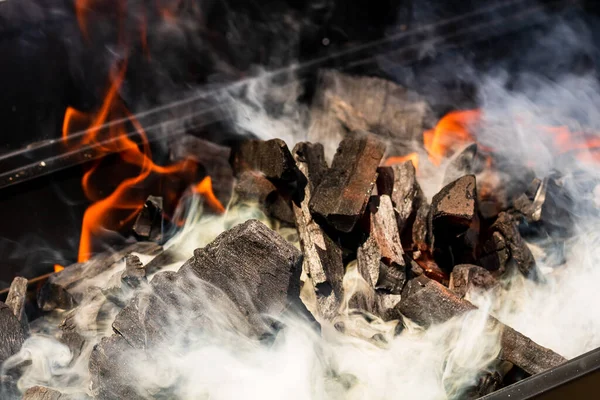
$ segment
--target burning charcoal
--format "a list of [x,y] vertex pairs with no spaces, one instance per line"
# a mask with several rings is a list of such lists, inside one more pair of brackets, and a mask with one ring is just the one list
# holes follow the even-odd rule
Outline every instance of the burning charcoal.
[[14,314],[12,309],[8,307],[5,303],[0,302],[0,366],[7,359],[19,351],[25,339],[25,334],[24,329],[21,323]]
[[403,163],[389,167],[382,167],[378,168],[379,175],[377,181],[378,195],[386,194],[390,196],[397,212],[398,226],[401,232],[406,228],[412,230],[412,226],[406,226],[410,218],[414,219],[417,211],[421,205],[425,200],[424,195],[416,178],[416,171],[411,160]]
[[375,136],[366,132],[352,132],[347,135],[341,143],[334,158],[332,166],[321,182],[316,188],[313,196],[310,200],[309,206],[312,213],[327,221],[331,226],[342,232],[350,232],[365,210],[368,200],[375,183],[377,176],[376,170],[385,152],[385,144]]
[[184,257],[182,257],[181,252],[177,251],[176,246],[175,246],[161,252],[155,257],[147,263],[144,267],[147,276],[151,275],[155,273],[161,269],[169,265],[177,263],[183,263],[187,259]]
[[67,309],[71,309],[77,305],[83,296],[86,285],[85,281],[111,269],[112,266],[128,254],[134,252],[146,254],[154,254],[162,248],[158,245],[151,242],[140,242],[129,246],[119,251],[114,251],[97,255],[87,262],[74,264],[51,276],[38,293],[38,306],[44,311],[50,311],[57,308]]
[[256,202],[264,213],[268,216],[290,224],[294,224],[294,218],[292,210],[288,201],[280,194],[275,185],[260,173],[255,171],[245,171],[239,175],[235,188],[235,192],[237,196],[237,201],[248,202]]
[[287,146],[283,140],[279,139],[273,139],[268,141],[254,140],[249,140],[242,143],[239,147],[232,155],[231,162],[235,175],[239,176],[242,172],[251,170],[262,172],[269,180],[289,182],[296,180],[296,174],[295,163],[291,154]]
[[164,223],[163,216],[163,201],[162,197],[153,196],[149,196],[137,217],[133,227],[133,230],[138,237],[156,242],[160,242],[163,238]]
[[[409,281],[404,288],[399,306],[400,312],[405,316],[417,323],[425,326],[442,323],[452,318],[477,308],[469,302],[460,298],[440,284],[422,275]],[[490,316],[487,323],[490,328],[499,328],[501,332],[501,344],[502,348],[499,358],[510,362],[531,374],[539,373],[564,363],[566,359],[549,349],[542,347],[520,333],[507,326]]]
[[137,288],[144,283],[147,282],[146,277],[146,271],[142,263],[138,257],[132,254],[130,254],[125,257],[126,263],[126,267],[121,277],[122,282],[128,286],[132,288]]
[[311,279],[315,289],[318,312],[324,319],[331,319],[336,313],[343,295],[342,283],[344,272],[341,249],[320,227],[314,220],[309,210],[309,204],[314,188],[320,181],[327,168],[324,158],[322,145],[315,145],[308,143],[299,143],[292,151],[301,175],[300,183],[304,186],[299,198],[293,204],[293,209],[301,246],[304,256],[303,268]]
[[470,292],[475,289],[487,291],[498,288],[498,283],[489,271],[479,266],[466,264],[462,264],[454,267],[450,277],[449,289],[453,291],[458,297],[463,298]]
[[[538,278],[535,260],[529,248],[521,236],[515,222],[508,213],[502,212],[491,227],[492,232],[497,235],[491,239],[495,246],[501,246],[502,240],[508,250],[508,257],[507,262],[514,264],[522,274],[533,279]],[[504,258],[504,254],[500,254],[497,258]]]
[[455,264],[473,262],[478,233],[478,222],[476,204],[476,183],[474,175],[467,175],[447,185],[432,198],[430,217],[430,230],[432,238],[435,259],[438,265],[449,272]]
[[17,318],[20,322],[25,318],[24,309],[27,291],[27,286],[28,280],[22,277],[15,277],[10,287],[8,295],[7,294],[6,304]]
[[147,398],[138,392],[135,384],[137,381],[133,372],[133,363],[141,365],[144,356],[142,352],[133,353],[133,349],[129,345],[123,338],[117,335],[103,338],[100,342],[94,349],[91,354],[89,362],[89,368],[91,380],[91,390],[95,399],[104,400],[122,399],[141,400]]
[[385,195],[378,197],[373,197],[369,204],[370,214],[370,236],[358,250],[358,269],[364,279],[376,289],[393,294],[400,294],[406,279],[406,266],[403,256],[403,252],[392,202],[389,196]]
[[191,135],[185,135],[170,143],[171,161],[176,161],[191,158],[203,166],[206,173],[212,180],[212,186],[214,194],[221,203],[225,205],[229,203],[232,193],[234,177],[232,168],[229,162],[231,151],[229,147],[225,147],[196,137]]
[[344,74],[333,70],[323,70],[319,72],[317,91],[312,102],[311,117],[312,121],[308,134],[308,139],[314,142],[333,143],[333,147],[325,149],[326,159],[330,160],[335,150],[335,145],[343,139],[347,131],[360,130],[368,130],[389,140],[396,154],[403,154],[414,140],[422,134],[425,123],[430,114],[428,104],[415,93],[407,90],[390,81],[379,78]]

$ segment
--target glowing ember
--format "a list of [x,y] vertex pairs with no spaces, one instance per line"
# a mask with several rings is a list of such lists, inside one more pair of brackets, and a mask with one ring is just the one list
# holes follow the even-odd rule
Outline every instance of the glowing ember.
[[54,267],[54,272],[57,273],[65,269],[64,268],[64,267],[58,264],[55,264]]
[[387,158],[384,164],[386,166],[391,166],[396,164],[400,164],[410,160],[413,164],[416,170],[417,168],[418,170],[419,155],[415,152],[414,152],[404,156],[394,156]]
[[464,111],[454,111],[447,114],[439,121],[435,128],[424,132],[424,146],[428,153],[431,161],[436,165],[440,165],[442,160],[453,148],[461,146],[473,141],[473,137],[468,128],[480,121],[481,114],[480,110],[466,110]]

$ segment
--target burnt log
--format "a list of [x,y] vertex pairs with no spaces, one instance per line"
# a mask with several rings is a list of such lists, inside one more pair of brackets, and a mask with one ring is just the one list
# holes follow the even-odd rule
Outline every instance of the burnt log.
[[368,283],[377,290],[381,290],[387,293],[400,294],[406,280],[406,266],[393,206],[389,196],[385,195],[377,197],[373,197],[369,203],[370,225],[369,237],[357,251],[358,271]]
[[449,289],[453,291],[459,298],[464,298],[469,293],[474,290],[488,291],[497,289],[500,286],[498,282],[488,270],[476,265],[462,264],[454,267],[454,268],[450,276]]
[[40,308],[44,311],[50,311],[57,308],[66,309],[72,309],[78,304],[83,296],[87,286],[86,280],[93,278],[104,272],[109,271],[114,265],[128,254],[134,252],[146,254],[155,254],[162,249],[159,245],[152,242],[139,242],[126,247],[120,250],[107,253],[103,253],[96,256],[84,263],[77,263],[67,267],[63,270],[49,277],[38,293],[37,303]]
[[425,197],[416,178],[416,170],[411,160],[403,163],[387,167],[382,167],[378,168],[378,172],[377,187],[379,195],[389,195],[397,213],[398,225],[400,232],[406,229],[409,233],[412,229],[412,222],[416,216],[416,212],[425,201]]
[[299,196],[292,204],[301,247],[304,256],[303,263],[303,269],[310,279],[315,291],[317,306],[316,312],[322,317],[329,320],[336,315],[343,295],[343,285],[344,267],[341,248],[328,236],[314,220],[309,209],[309,202],[315,187],[319,183],[327,169],[327,164],[325,163],[323,146],[319,144],[299,143],[293,150],[293,155],[301,175],[299,190]]
[[211,177],[213,192],[222,205],[227,205],[231,198],[234,178],[232,168],[230,164],[231,148],[218,145],[191,135],[185,135],[177,138],[169,144],[170,150],[170,158],[173,162],[186,159],[191,159],[202,165],[206,174]]
[[467,175],[445,186],[432,198],[429,227],[432,237],[433,255],[438,265],[446,271],[450,271],[454,265],[462,263],[473,263],[476,259],[476,249],[478,240],[479,220],[477,216],[476,191],[476,181],[474,175]]
[[347,131],[360,130],[368,130],[380,136],[389,143],[393,154],[403,154],[408,152],[413,142],[420,137],[431,114],[428,104],[414,92],[407,90],[388,80],[374,77],[355,76],[332,70],[319,70],[317,89],[312,102],[311,115],[311,123],[308,134],[308,140],[332,145],[325,149],[326,160],[331,160],[337,145],[344,137]]
[[339,231],[344,232],[350,232],[363,213],[375,184],[377,176],[376,170],[385,152],[385,144],[375,136],[367,132],[361,131],[355,131],[348,134],[340,144],[331,167],[315,190],[309,204],[310,211]]
[[20,321],[24,321],[25,316],[24,311],[27,292],[27,286],[28,282],[26,278],[20,277],[15,277],[11,284],[6,300],[6,304],[17,318]]
[[265,214],[270,217],[289,224],[294,224],[294,219],[293,212],[290,205],[290,201],[280,194],[276,186],[258,171],[244,171],[239,176],[234,190],[236,194],[235,204],[242,202],[256,203]]
[[163,205],[163,201],[162,197],[154,196],[149,196],[144,204],[142,209],[136,218],[133,228],[133,230],[140,239],[150,240],[156,242],[160,242],[163,238],[164,230]]
[[[442,323],[452,318],[477,309],[474,305],[467,301],[460,298],[442,285],[424,276],[420,276],[409,281],[404,288],[399,306],[400,312],[405,316],[417,323],[424,326]],[[507,326],[490,316],[487,323],[489,329],[500,329],[501,335],[501,350],[499,358],[510,362],[531,374],[536,374],[557,366],[567,361],[565,358],[546,348],[539,345],[527,337]]]
[[296,180],[296,168],[294,160],[287,146],[283,140],[279,139],[272,139],[267,141],[257,140],[249,140],[241,143],[232,153],[230,162],[232,166],[235,176],[239,176],[243,171],[260,171],[267,178],[276,182],[290,182]]
[[[521,236],[515,221],[507,212],[501,212],[491,228],[492,236],[484,245],[484,250],[494,249],[495,252],[486,251],[493,261],[497,260],[502,268],[502,262],[506,265],[514,265],[523,275],[532,279],[539,279],[539,275],[537,269],[535,260],[531,251]],[[484,266],[489,265],[489,260],[484,260]],[[501,267],[498,271],[502,271]]]
[[4,303],[0,302],[0,365],[10,357],[19,351],[25,339],[25,331],[19,319],[14,315],[13,310]]

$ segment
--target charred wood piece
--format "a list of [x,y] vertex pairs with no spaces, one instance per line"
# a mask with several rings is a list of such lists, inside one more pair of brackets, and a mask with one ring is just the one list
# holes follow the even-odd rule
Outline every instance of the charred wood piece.
[[492,272],[494,276],[498,277],[502,275],[506,270],[510,255],[510,251],[503,235],[499,232],[493,232],[491,238],[488,238],[484,243],[482,247],[482,254],[480,257],[480,262],[483,267]]
[[420,136],[431,113],[428,104],[420,96],[385,79],[345,74],[332,70],[319,70],[317,90],[312,103],[311,116],[312,121],[308,134],[308,139],[314,142],[333,143],[331,147],[325,149],[326,159],[330,160],[336,149],[335,147],[344,137],[347,131],[360,130],[367,130],[389,141],[394,154],[402,154],[410,149],[411,142]]
[[126,262],[126,267],[121,277],[122,283],[133,289],[134,289],[139,287],[147,281],[146,276],[146,271],[142,263],[138,257],[132,254],[128,254],[125,258]]
[[503,244],[508,251],[508,257],[506,262],[513,263],[524,276],[534,279],[538,279],[538,275],[535,260],[531,251],[521,236],[517,227],[516,223],[508,213],[502,212],[491,227],[493,233],[492,238],[483,246],[486,248],[493,246],[495,247],[498,260],[501,262],[505,259],[506,253],[501,252],[502,248],[499,249]]
[[21,323],[10,308],[4,303],[0,302],[0,365],[10,357],[19,351],[25,339],[25,332]]
[[429,228],[430,206],[424,201],[419,208],[418,208],[412,228],[412,247],[413,251],[422,253],[431,249]]
[[465,298],[466,295],[474,290],[488,291],[496,289],[500,286],[498,282],[488,270],[479,266],[466,264],[462,264],[454,267],[454,268],[450,276],[449,289],[453,291],[460,299]]
[[410,232],[412,226],[409,222],[414,221],[418,209],[425,201],[425,197],[416,178],[416,170],[411,160],[404,163],[388,167],[382,167],[378,168],[378,172],[377,187],[379,196],[383,194],[390,196],[393,204],[397,213],[398,225],[400,232],[406,229]]
[[215,195],[223,205],[228,204],[231,198],[234,178],[232,168],[229,161],[231,154],[231,148],[218,145],[191,135],[186,135],[174,140],[170,145],[170,155],[171,161],[175,161],[187,159],[191,159],[203,166],[205,174],[211,177],[212,181],[212,188]]
[[[278,315],[286,309],[299,303],[299,290],[302,256],[298,250],[273,231],[258,221],[250,220],[223,233],[207,246],[194,252],[194,256],[183,265],[178,272],[161,272],[152,279],[149,290],[138,293],[117,316],[112,327],[134,348],[145,349],[155,344],[171,340],[171,335],[185,335],[200,330],[209,331],[216,321],[229,321],[229,325],[247,335],[257,335],[269,330],[262,318],[262,314]],[[181,313],[182,308],[188,312]]]
[[28,282],[26,278],[20,277],[15,277],[10,286],[9,292],[6,300],[6,304],[12,311],[19,321],[23,321],[25,317],[24,311],[27,292],[27,286]]
[[155,254],[161,250],[161,246],[152,242],[139,242],[126,247],[121,250],[108,253],[103,253],[96,256],[84,263],[76,263],[53,275],[47,280],[38,293],[38,306],[44,311],[50,311],[57,308],[68,309],[72,309],[77,305],[84,295],[87,286],[85,281],[111,269],[113,265],[122,259],[128,254],[134,252],[151,255]]
[[455,264],[474,262],[479,230],[479,220],[477,216],[476,191],[476,181],[474,175],[467,175],[447,185],[433,197],[431,206],[429,230],[432,236],[432,243],[434,251],[434,257],[438,265],[449,272]]
[[287,146],[283,140],[279,139],[273,139],[268,141],[254,140],[249,140],[244,142],[233,152],[230,160],[235,176],[239,176],[243,171],[259,171],[263,173],[266,178],[275,182],[289,182],[297,180],[296,169],[294,160]]
[[275,185],[259,172],[253,171],[246,171],[241,173],[237,180],[235,191],[237,198],[234,202],[256,202],[261,210],[268,216],[279,220],[288,224],[294,224],[294,219],[293,212],[290,205],[290,201],[282,196]]
[[154,196],[149,196],[137,217],[133,227],[133,230],[139,238],[156,242],[162,241],[164,232],[163,205],[163,201],[162,197]]
[[[403,315],[421,325],[427,326],[441,323],[477,308],[469,302],[460,298],[440,284],[423,276],[408,281],[402,293],[402,298],[399,305],[400,311]],[[557,366],[567,361],[565,358],[546,348],[539,345],[525,336],[490,316],[487,323],[489,328],[497,328],[501,330],[501,344],[502,348],[499,358],[510,362],[531,374],[536,374]]]
[[359,271],[363,278],[376,289],[393,294],[400,294],[406,279],[406,266],[393,206],[389,196],[384,195],[377,197],[372,197],[369,204],[370,222],[370,232],[369,237],[359,249],[357,255]]
[[[75,398],[69,395],[60,392],[56,390],[41,386],[35,386],[26,390],[23,395],[22,400],[74,400]],[[82,398],[81,396],[77,398]]]
[[299,143],[293,150],[293,155],[300,173],[299,198],[295,199],[293,206],[296,226],[298,230],[300,243],[304,257],[303,268],[311,280],[315,290],[318,312],[324,319],[330,319],[335,316],[343,296],[343,284],[344,268],[341,248],[329,237],[313,219],[309,209],[309,203],[315,187],[319,183],[327,169],[327,165],[324,159],[324,153],[323,146],[319,144],[315,145],[308,143]]
[[382,141],[372,134],[362,131],[355,131],[348,134],[341,143],[333,160],[332,166],[315,190],[309,204],[311,212],[326,221],[329,225],[342,232],[350,232],[364,212],[377,178],[377,168],[383,157],[386,147]]

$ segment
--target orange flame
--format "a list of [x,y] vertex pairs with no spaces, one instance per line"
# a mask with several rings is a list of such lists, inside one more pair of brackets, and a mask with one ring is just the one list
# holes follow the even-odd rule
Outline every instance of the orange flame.
[[[63,138],[65,142],[76,127],[89,123],[88,129],[78,143],[68,145],[79,146],[94,144],[105,154],[119,151],[122,160],[140,169],[136,176],[123,180],[110,195],[100,199],[98,194],[92,189],[91,178],[100,163],[96,163],[83,175],[82,184],[84,192],[90,200],[95,201],[84,213],[79,250],[78,261],[83,262],[89,259],[92,254],[92,242],[94,237],[101,232],[111,213],[116,210],[127,211],[128,215],[111,228],[119,228],[133,219],[143,206],[147,193],[136,188],[152,173],[167,175],[189,172],[195,172],[196,165],[186,160],[166,167],[155,164],[151,158],[151,153],[144,130],[139,122],[127,110],[118,97],[118,90],[123,80],[125,68],[121,68],[111,79],[111,85],[99,110],[95,115],[89,116],[71,108],[66,111],[63,126]],[[127,135],[127,124],[132,124],[141,143],[139,144]],[[105,123],[109,120],[118,122],[106,127]],[[217,200],[210,199],[208,203],[221,205]],[[203,195],[208,196],[209,191],[203,186]]]
[[213,192],[212,187],[212,180],[210,176],[205,177],[205,178],[192,188],[192,192],[199,194],[204,198],[210,208],[221,214],[225,212],[225,209],[221,202],[217,199]]
[[401,156],[396,156],[388,157],[384,163],[384,166],[390,166],[403,163],[407,161],[411,161],[416,169],[418,169],[419,156],[418,153],[414,152],[412,153],[407,154],[409,155]]
[[54,267],[54,272],[57,273],[65,269],[66,268],[58,264],[55,264]]
[[425,131],[423,136],[424,146],[428,153],[432,163],[439,165],[444,157],[454,148],[460,145],[464,145],[473,140],[473,137],[469,131],[469,127],[479,122],[481,115],[480,110],[466,110],[462,111],[454,111],[447,114],[438,122],[434,129]]

